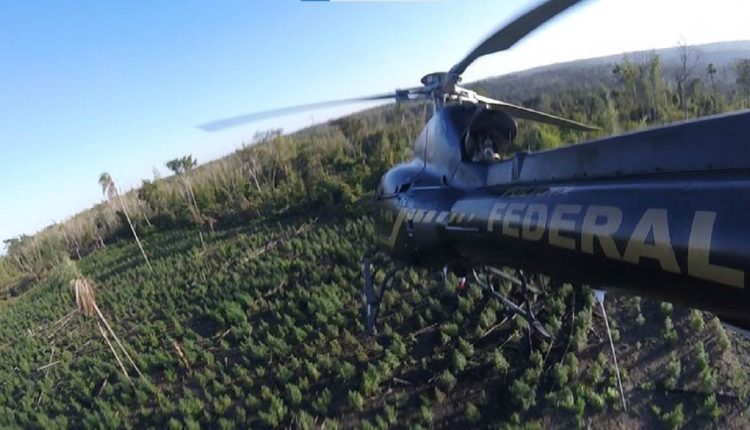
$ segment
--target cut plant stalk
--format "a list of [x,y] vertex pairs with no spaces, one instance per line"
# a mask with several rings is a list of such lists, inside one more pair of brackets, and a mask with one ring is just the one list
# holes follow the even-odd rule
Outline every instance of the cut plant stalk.
[[153,267],[152,267],[132,222],[123,200],[114,182],[108,173],[105,172],[100,175],[99,183],[102,187],[103,192],[107,197],[110,202],[114,199],[118,201],[121,208],[143,257],[152,274],[154,273]]
[[125,369],[120,358],[109,339],[107,332],[109,333],[129,363],[140,377],[145,379],[145,377],[120,340],[99,308],[96,303],[92,286],[90,282],[83,277],[77,277],[70,282],[75,294],[77,308],[86,316],[97,316],[106,329],[106,332],[97,320],[97,324],[101,333],[124,372],[128,380],[132,382],[129,375]]

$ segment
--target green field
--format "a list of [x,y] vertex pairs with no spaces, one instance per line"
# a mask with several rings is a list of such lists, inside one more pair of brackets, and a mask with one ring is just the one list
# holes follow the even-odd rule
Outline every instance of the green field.
[[[133,383],[129,383],[97,329],[97,319],[77,313],[64,326],[58,321],[75,308],[73,295],[62,272],[33,287],[0,313],[0,393],[2,426],[45,427],[160,427],[167,423],[170,428],[295,426],[304,427],[417,426],[494,425],[533,421],[541,426],[671,422],[678,419],[669,415],[680,409],[683,423],[737,423],[747,404],[747,376],[740,359],[747,356],[748,344],[732,337],[731,345],[722,345],[723,328],[707,319],[701,334],[691,328],[687,311],[631,299],[609,300],[630,411],[622,412],[602,320],[592,309],[593,298],[586,290],[575,296],[570,286],[550,293],[542,313],[554,340],[550,343],[529,336],[525,320],[510,315],[497,300],[475,289],[461,295],[438,279],[413,270],[402,274],[402,286],[386,293],[378,337],[368,338],[362,334],[360,259],[372,241],[372,219],[364,217],[323,220],[291,219],[258,222],[204,236],[204,245],[195,229],[154,233],[143,239],[155,271],[151,276],[134,243],[122,241],[82,259],[77,266],[96,284],[96,301],[145,374],[141,379],[128,367]],[[664,323],[672,320],[672,334]]]
[[[748,376],[750,342],[725,330],[712,315],[631,297],[606,297],[629,409],[622,408],[602,315],[589,288],[557,285],[539,277],[544,293],[530,299],[552,339],[545,340],[530,332],[527,322],[507,311],[500,301],[476,288],[458,294],[454,279],[413,268],[399,274],[399,286],[385,293],[377,337],[365,336],[362,320],[362,257],[374,247],[371,195],[383,171],[410,156],[410,145],[430,113],[423,105],[373,110],[291,135],[269,132],[225,159],[197,166],[189,156],[171,161],[175,176],[145,180],[142,185],[37,234],[8,241],[8,254],[0,260],[0,428],[424,428],[717,427],[748,428]],[[748,100],[740,89],[711,89],[699,82],[692,87],[690,103],[680,103],[677,90],[662,76],[657,57],[644,64],[624,62],[612,91],[600,86],[565,93],[551,101],[542,96],[525,104],[601,126],[601,135],[681,119],[688,109],[691,116],[740,108]],[[592,137],[539,125],[522,124],[514,149],[546,149]],[[94,287],[96,305],[135,363],[131,364],[98,318],[78,310],[70,280],[86,278]],[[134,241],[128,219],[141,240],[153,272]],[[503,291],[519,302],[523,295],[504,284]]]

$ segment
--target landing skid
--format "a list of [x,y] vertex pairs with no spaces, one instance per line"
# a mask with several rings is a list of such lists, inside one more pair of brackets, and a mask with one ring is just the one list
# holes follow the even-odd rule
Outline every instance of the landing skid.
[[[532,286],[523,272],[517,271],[518,278],[508,275],[501,270],[493,267],[485,267],[480,269],[485,275],[486,281],[482,280],[476,269],[472,270],[473,282],[461,277],[457,290],[464,290],[469,285],[474,284],[498,298],[510,312],[524,318],[535,331],[546,339],[552,337],[536,317],[534,307],[530,298],[531,294],[541,294],[539,288]],[[405,267],[398,264],[388,271],[376,289],[375,282],[376,275],[385,265],[386,261],[379,258],[379,253],[363,259],[362,265],[364,281],[363,299],[364,303],[363,312],[365,331],[369,336],[377,333],[377,320],[382,299],[386,288],[391,287],[399,281],[395,275]],[[498,291],[495,286],[500,282],[497,278],[501,278],[521,287],[525,300],[525,308],[513,302]],[[443,268],[443,279],[447,278],[447,268]]]
[[375,335],[377,332],[376,324],[380,306],[385,291],[388,286],[398,282],[395,276],[399,271],[403,269],[403,265],[398,264],[387,273],[377,289],[375,286],[375,277],[386,261],[379,260],[376,253],[373,257],[366,257],[363,261],[364,289],[363,293],[364,305],[363,313],[365,326],[365,330],[368,335]]
[[[471,275],[471,281],[465,277],[460,278],[456,289],[461,292],[473,284],[498,298],[508,311],[525,319],[529,325],[529,339],[531,343],[531,328],[543,338],[548,339],[552,337],[541,322],[537,319],[536,314],[542,305],[533,306],[535,295],[543,295],[547,293],[544,283],[535,286],[531,281],[531,277],[517,269],[514,276],[496,267],[485,266],[470,271]],[[363,294],[364,304],[363,313],[366,333],[374,336],[377,332],[377,319],[381,302],[386,288],[398,283],[397,273],[404,269],[403,265],[397,264],[389,270],[376,289],[375,284],[375,279],[379,270],[383,269],[387,260],[379,258],[376,252],[363,260],[364,290]],[[616,352],[611,334],[608,318],[604,304],[604,292],[595,290],[595,296],[600,306],[604,319],[617,376],[618,386],[622,403],[623,409],[627,409]],[[520,306],[501,293],[498,288],[503,281],[507,282],[520,289],[525,301]],[[448,276],[448,270],[446,266],[442,272],[444,281]]]
[[[509,311],[525,319],[534,330],[543,337],[549,339],[551,336],[536,317],[529,295],[531,292],[526,276],[521,271],[517,271],[518,278],[508,275],[501,270],[493,267],[485,267],[484,270],[487,275],[487,280],[483,282],[475,268],[472,272],[473,278],[476,285],[498,298],[506,307]],[[502,279],[509,281],[513,284],[521,287],[525,300],[525,309],[513,302],[496,290],[495,285],[498,279],[493,279],[493,275]]]

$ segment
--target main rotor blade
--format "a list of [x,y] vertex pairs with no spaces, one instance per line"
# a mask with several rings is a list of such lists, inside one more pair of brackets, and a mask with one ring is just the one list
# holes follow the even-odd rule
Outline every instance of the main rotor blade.
[[413,88],[384,94],[353,98],[321,102],[275,109],[247,114],[218,120],[197,126],[202,130],[210,132],[218,131],[229,128],[264,119],[307,111],[338,106],[353,103],[368,101],[385,100],[392,99],[395,101],[403,101],[412,100],[411,95],[421,95],[420,88]]
[[516,118],[524,119],[553,125],[580,131],[595,131],[600,130],[599,128],[539,111],[478,95],[476,95],[477,100],[488,105],[491,108],[503,111]]
[[581,0],[550,0],[541,4],[498,30],[481,43],[462,60],[450,69],[449,73],[455,80],[462,74],[471,63],[478,58],[485,55],[502,51],[508,49],[518,41],[543,24],[565,10],[579,2]]

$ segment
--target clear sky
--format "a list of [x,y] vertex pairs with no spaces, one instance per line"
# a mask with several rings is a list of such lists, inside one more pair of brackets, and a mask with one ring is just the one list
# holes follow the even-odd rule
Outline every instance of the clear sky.
[[[124,189],[151,177],[154,166],[166,174],[165,160],[192,153],[200,162],[225,155],[251,139],[255,131],[279,127],[290,129],[325,119],[343,110],[317,112],[266,121],[211,135],[194,126],[218,118],[288,105],[365,95],[417,84],[423,73],[448,69],[491,31],[538,2],[529,0],[355,1],[344,3],[277,0],[197,1],[187,0],[57,1],[0,0],[0,239],[33,233],[102,199],[97,176],[107,170]],[[675,45],[682,37],[689,43],[750,39],[750,3],[745,0],[714,0],[710,2],[675,0],[589,0],[569,11],[507,52],[477,61],[464,77],[470,80],[554,62]]]

